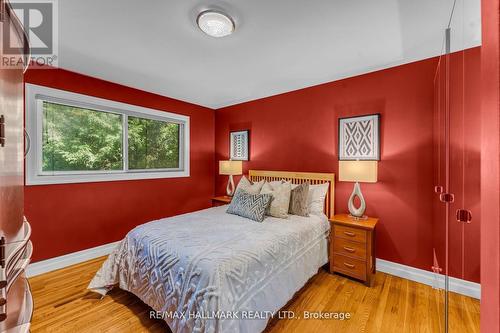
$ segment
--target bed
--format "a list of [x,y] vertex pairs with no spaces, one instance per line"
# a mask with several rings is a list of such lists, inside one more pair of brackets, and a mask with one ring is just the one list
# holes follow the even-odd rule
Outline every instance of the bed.
[[104,263],[89,285],[89,289],[104,295],[115,286],[133,293],[154,310],[150,315],[165,320],[173,332],[260,332],[264,330],[268,322],[320,268],[328,262],[328,239],[329,227],[328,216],[333,216],[334,174],[302,173],[251,170],[248,175],[251,181],[287,179],[296,184],[308,181],[313,184],[328,182],[329,188],[325,202],[325,214],[312,215],[305,217],[290,215],[288,219],[268,217],[261,224],[238,216],[225,213],[227,206],[220,206],[150,222],[139,226],[130,231]]

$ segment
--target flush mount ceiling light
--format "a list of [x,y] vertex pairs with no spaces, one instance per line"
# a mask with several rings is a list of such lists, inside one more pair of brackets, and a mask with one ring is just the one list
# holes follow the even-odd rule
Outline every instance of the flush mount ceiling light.
[[205,33],[210,36],[215,37],[224,37],[231,34],[235,30],[235,25],[232,19],[227,15],[221,12],[216,11],[212,10],[208,10],[199,14],[197,19],[197,23],[200,29]]

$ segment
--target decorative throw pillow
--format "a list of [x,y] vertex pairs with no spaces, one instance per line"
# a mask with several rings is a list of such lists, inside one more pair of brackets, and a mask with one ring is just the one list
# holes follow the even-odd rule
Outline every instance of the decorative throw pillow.
[[279,185],[280,185],[286,181],[283,180],[279,180],[275,181],[267,182],[272,188],[274,188]]
[[238,190],[235,194],[226,212],[230,214],[236,215],[254,220],[254,221],[261,222],[263,221],[265,216],[265,212],[272,198],[271,194],[250,194],[242,190]]
[[293,188],[290,195],[289,214],[301,216],[309,216],[308,197],[310,183],[309,182],[305,182]]
[[251,194],[259,194],[263,185],[264,185],[264,180],[254,183],[250,181],[244,176],[240,179],[240,180],[237,186],[235,193],[239,190],[243,190],[248,193]]
[[290,200],[291,186],[291,182],[283,182],[273,183],[274,186],[270,185],[272,184],[267,182],[262,186],[261,194],[268,194],[272,195],[271,203],[266,211],[266,215],[268,215],[279,218],[288,218],[288,213]]
[[329,183],[325,183],[321,184],[315,185],[310,185],[309,188],[308,200],[309,214],[323,214],[324,212],[325,199],[327,191],[328,191]]

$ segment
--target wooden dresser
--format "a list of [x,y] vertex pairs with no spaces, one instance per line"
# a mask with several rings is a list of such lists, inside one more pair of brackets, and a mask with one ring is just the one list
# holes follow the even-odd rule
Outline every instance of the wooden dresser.
[[373,284],[376,269],[375,262],[375,230],[378,218],[355,219],[346,214],[338,214],[331,219],[330,248],[330,273],[337,272],[365,282],[365,285],[370,286]]
[[[0,0],[0,28],[3,32],[1,39],[8,34],[11,45],[19,45],[25,48],[9,50],[7,54],[5,49],[0,50],[2,57],[13,60],[0,65],[0,333],[24,333],[29,331],[33,307],[33,302],[29,285],[25,274],[25,270],[31,259],[33,247],[30,240],[31,228],[24,216],[24,164],[25,148],[24,123],[23,72],[28,64],[25,55],[29,55],[27,37],[22,26],[9,2],[5,0]],[[26,139],[26,150],[30,147]]]

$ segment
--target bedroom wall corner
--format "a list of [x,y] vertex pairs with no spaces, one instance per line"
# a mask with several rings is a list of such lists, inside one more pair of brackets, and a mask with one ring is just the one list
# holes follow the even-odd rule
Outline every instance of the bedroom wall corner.
[[25,82],[97,97],[190,116],[190,178],[176,178],[50,185],[25,186],[25,213],[33,228],[32,240],[34,245],[33,262],[48,259],[109,243],[119,240],[135,226],[152,220],[210,207],[214,189],[215,114],[214,110],[69,71],[61,69],[29,69],[25,75]]
[[[368,205],[367,214],[380,217],[381,221],[377,235],[377,256],[381,259],[429,271],[432,264],[432,238],[433,162],[433,81],[438,58],[433,58],[367,74],[236,105],[216,110],[215,128],[216,132],[216,161],[228,158],[229,144],[229,131],[250,129],[250,161],[244,163],[244,173],[251,169],[321,172],[337,172],[337,118],[364,114],[381,113],[382,134],[382,159],[379,165],[379,182],[375,184],[363,184],[363,192]],[[335,205],[337,213],[347,212],[347,200],[352,190],[352,184],[337,182]],[[227,178],[215,175],[216,194],[223,194]],[[478,276],[467,278],[477,282]],[[473,258],[478,266],[478,258]]]

